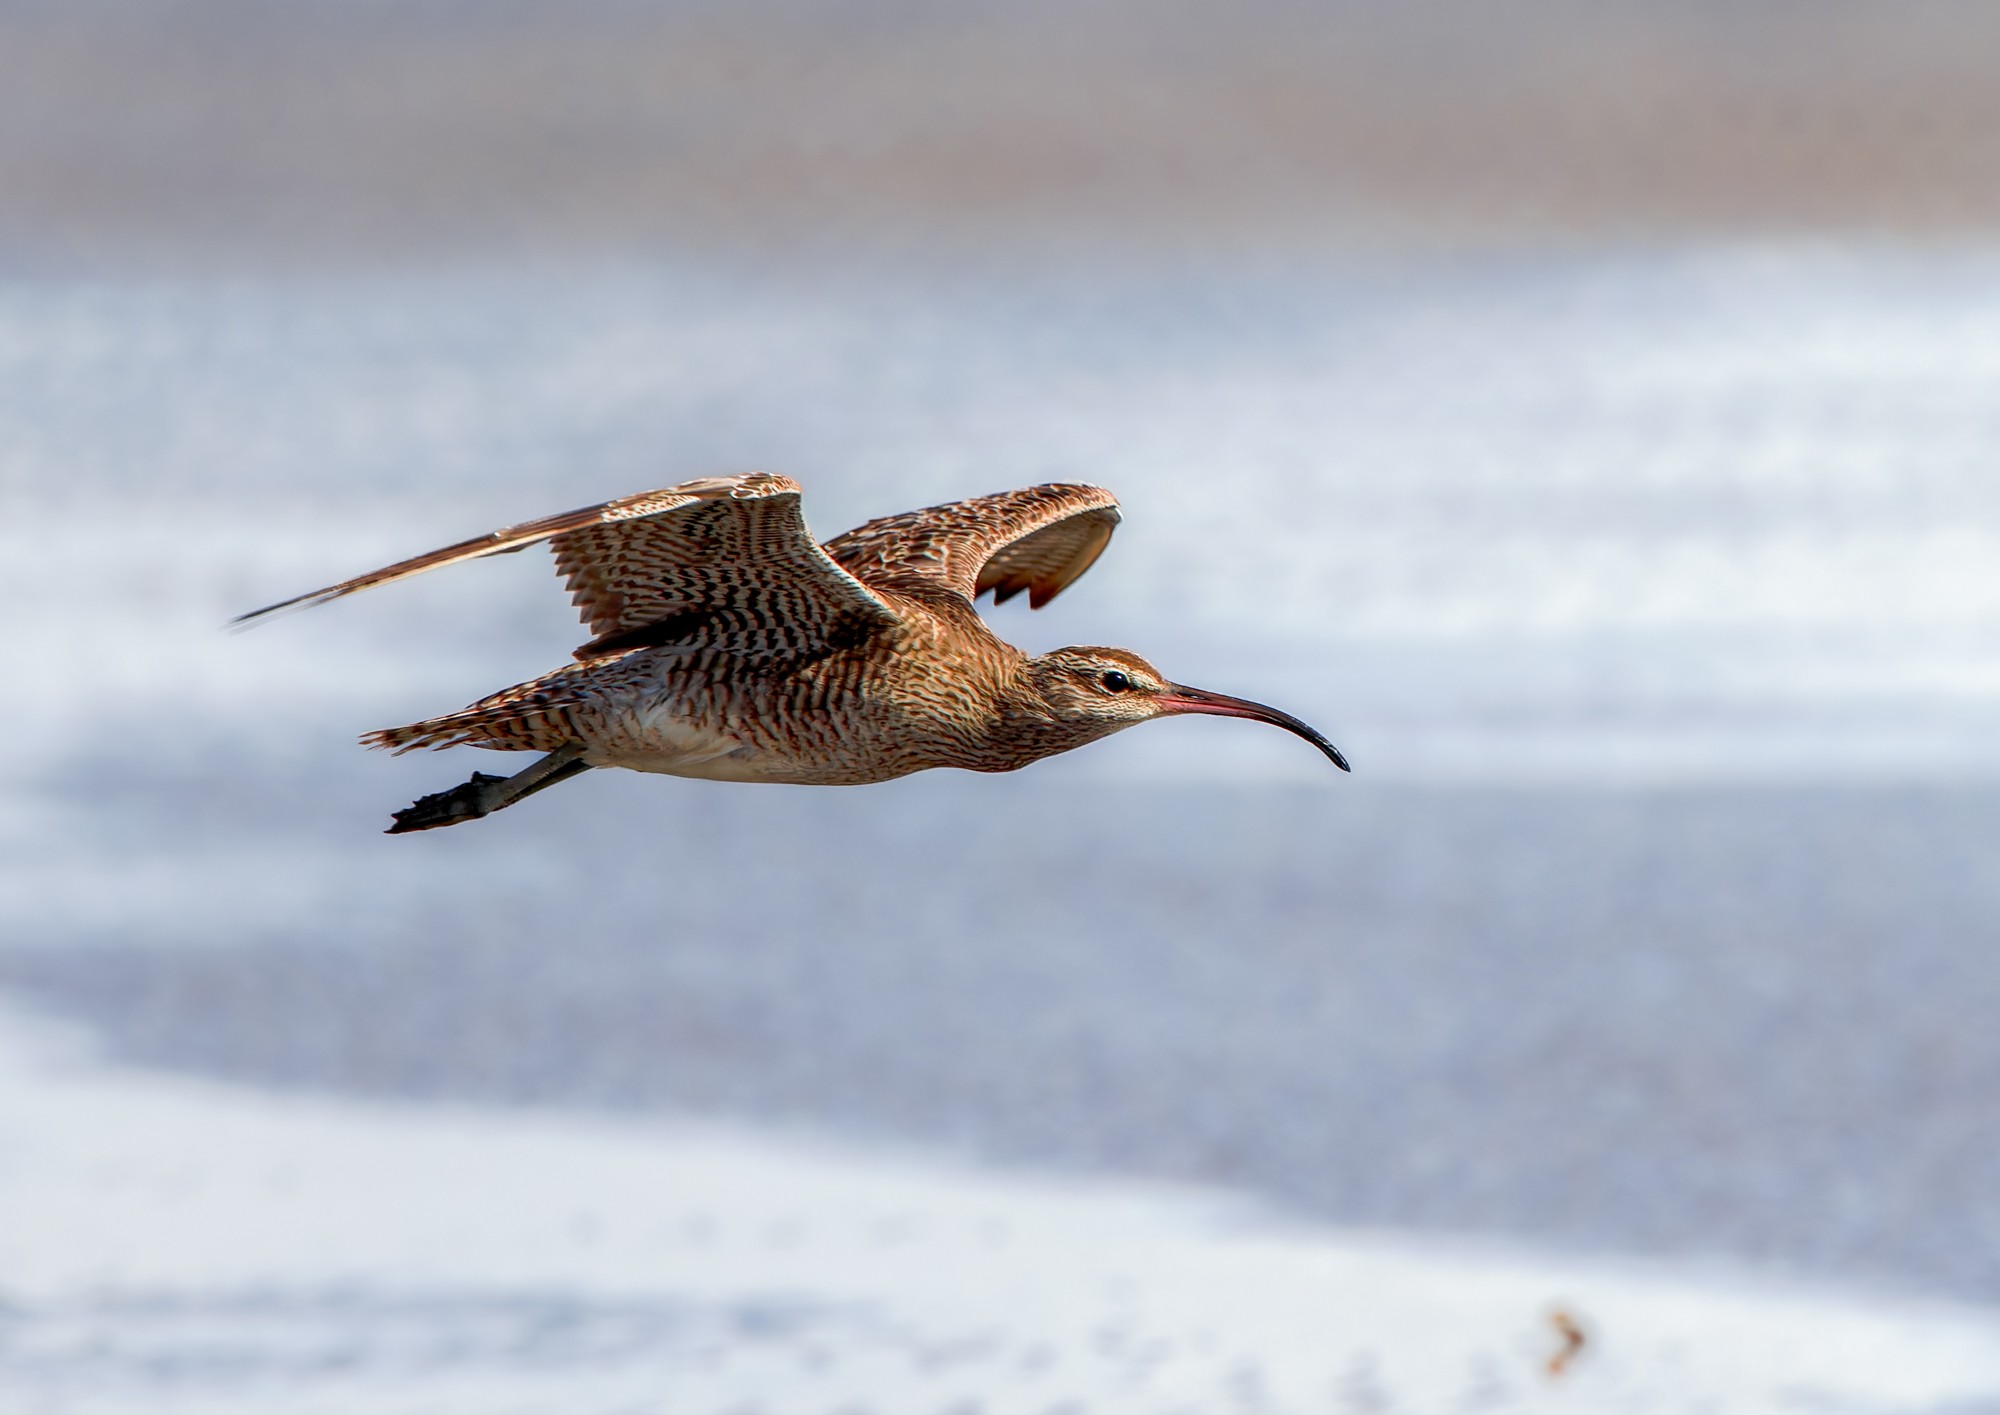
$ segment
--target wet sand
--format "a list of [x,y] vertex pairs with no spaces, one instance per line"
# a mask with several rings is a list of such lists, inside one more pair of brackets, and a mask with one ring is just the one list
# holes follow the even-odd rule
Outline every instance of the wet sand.
[[111,800],[151,871],[210,879],[217,849],[241,884],[219,899],[169,892],[147,927],[112,927],[0,951],[0,984],[44,1007],[92,1022],[125,1059],[272,1085],[393,1096],[717,1116],[906,1141],[990,1159],[1225,1183],[1345,1224],[1508,1236],[1593,1252],[1729,1258],[1781,1271],[1986,1299],[2000,1295],[2000,1207],[1988,1178],[2000,1162],[2000,1042],[1990,1025],[2000,974],[1989,940],[2000,892],[1988,860],[2000,799],[1985,789],[1474,790],[1338,783],[1319,790],[1071,785],[1045,769],[1012,781],[943,776],[862,792],[753,791],[605,776],[552,795],[543,811],[412,843],[365,834],[381,803],[345,786],[302,821],[284,780],[236,781],[205,808],[233,825],[175,855],[172,796]]

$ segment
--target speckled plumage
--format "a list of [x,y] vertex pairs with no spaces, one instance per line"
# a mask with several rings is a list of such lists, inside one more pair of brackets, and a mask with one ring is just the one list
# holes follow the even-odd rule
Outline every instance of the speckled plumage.
[[316,604],[449,564],[548,542],[592,638],[574,652],[575,662],[439,718],[366,734],[364,743],[400,751],[468,745],[551,754],[508,782],[485,776],[398,813],[397,830],[423,829],[485,814],[588,767],[607,766],[714,779],[829,785],[874,783],[936,766],[1007,771],[1156,715],[1190,711],[1261,717],[1305,734],[1344,767],[1338,754],[1309,728],[1270,709],[1169,684],[1141,659],[1120,649],[1067,649],[1033,659],[992,635],[973,606],[989,590],[999,601],[1025,591],[1039,608],[1091,566],[1120,518],[1116,500],[1100,487],[1052,483],[874,520],[821,545],[806,531],[796,482],[758,473],[701,480],[540,519],[441,549],[244,616],[245,622],[294,605]]

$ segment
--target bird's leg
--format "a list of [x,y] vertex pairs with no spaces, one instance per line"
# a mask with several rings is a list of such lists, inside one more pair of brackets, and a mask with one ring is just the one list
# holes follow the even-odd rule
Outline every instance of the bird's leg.
[[394,823],[386,833],[395,834],[437,828],[483,817],[591,768],[582,758],[585,748],[574,742],[548,754],[510,778],[475,772],[469,781],[443,792],[426,795],[410,806],[393,814]]

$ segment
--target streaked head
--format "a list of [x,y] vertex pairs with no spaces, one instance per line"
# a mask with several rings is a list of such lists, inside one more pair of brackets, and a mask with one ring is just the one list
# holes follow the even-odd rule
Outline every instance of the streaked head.
[[1037,656],[1028,662],[1028,677],[1047,710],[1051,725],[1076,738],[1053,749],[1062,751],[1140,722],[1171,715],[1202,714],[1241,717],[1270,723],[1309,741],[1344,771],[1350,769],[1344,757],[1324,736],[1303,721],[1263,704],[1172,683],[1140,657],[1122,649],[1099,647],[1070,647]]

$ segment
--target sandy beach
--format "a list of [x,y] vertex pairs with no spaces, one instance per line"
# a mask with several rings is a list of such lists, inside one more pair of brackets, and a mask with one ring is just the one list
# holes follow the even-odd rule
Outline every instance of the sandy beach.
[[1832,1298],[1721,1274],[1551,1261],[1538,1254],[1299,1226],[1222,1194],[968,1170],[929,1159],[711,1126],[606,1123],[541,1109],[403,1108],[269,1094],[106,1067],[66,1033],[12,1014],[0,1059],[0,1113],[7,1117],[0,1238],[0,1381],[22,1411],[740,1411],[1570,1410],[1892,1411],[1977,1408],[2000,1394],[2000,1321],[1984,1309]]

